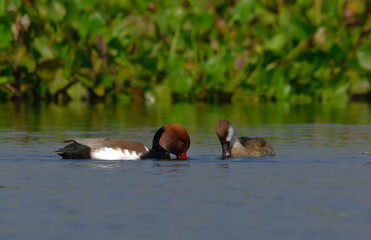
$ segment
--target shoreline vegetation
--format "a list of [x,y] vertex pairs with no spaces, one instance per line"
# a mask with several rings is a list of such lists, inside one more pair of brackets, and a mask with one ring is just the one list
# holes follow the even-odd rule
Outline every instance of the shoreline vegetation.
[[329,102],[347,102],[352,100],[371,101],[371,2],[360,0],[341,0],[337,1],[309,0],[273,1],[267,0],[214,1],[204,0],[173,1],[115,0],[100,1],[82,0],[49,1],[15,0],[6,1],[0,0],[0,91],[0,100],[48,101],[63,102],[84,100],[89,101],[113,101],[121,103],[137,102],[180,101],[231,102],[235,101],[256,103],[273,101],[296,103]]

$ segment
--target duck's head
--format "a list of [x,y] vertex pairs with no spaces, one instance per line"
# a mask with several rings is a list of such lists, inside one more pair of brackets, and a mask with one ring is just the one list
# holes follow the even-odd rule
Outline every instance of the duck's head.
[[175,154],[177,157],[177,159],[184,160],[188,159],[186,153],[190,145],[190,137],[186,129],[182,125],[175,123],[171,123],[160,128],[156,133],[153,140],[153,144],[152,151],[156,151],[156,147],[160,146],[162,148],[169,153]]
[[216,124],[216,135],[217,135],[222,147],[222,153],[223,157],[230,157],[232,148],[234,142],[237,137],[236,132],[233,126],[229,121],[225,119],[220,119]]

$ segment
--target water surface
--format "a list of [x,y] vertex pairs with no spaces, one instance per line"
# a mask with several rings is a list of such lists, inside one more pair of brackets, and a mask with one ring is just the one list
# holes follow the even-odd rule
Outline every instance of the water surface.
[[[65,106],[50,104],[34,106],[19,104],[0,104],[0,239],[210,239],[368,239],[371,235],[371,156],[360,154],[371,149],[371,107],[367,104],[354,103],[345,106],[327,105],[293,106],[280,104],[234,105],[179,104],[158,106],[128,105],[96,105],[72,104]],[[152,138],[158,127],[171,122],[177,122],[185,126],[191,136],[191,146],[188,153],[191,159],[187,161],[118,161],[64,160],[51,152],[63,146],[63,140],[75,137],[110,137],[137,140],[151,147]],[[228,118],[234,125],[239,135],[260,136],[269,140],[277,153],[277,157],[220,159],[221,148],[214,132],[215,122],[221,118]]]

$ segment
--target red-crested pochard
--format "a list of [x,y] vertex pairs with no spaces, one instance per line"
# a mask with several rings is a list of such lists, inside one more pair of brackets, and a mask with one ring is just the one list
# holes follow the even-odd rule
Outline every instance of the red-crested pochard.
[[91,138],[71,139],[64,142],[72,142],[72,143],[54,152],[66,159],[90,159],[113,160],[135,160],[152,158],[159,159],[170,159],[170,153],[175,154],[179,160],[186,160],[187,158],[186,152],[190,145],[190,138],[188,133],[184,127],[175,123],[171,123],[160,128],[154,135],[152,149],[150,150],[145,146],[139,142],[106,138]]
[[266,156],[274,156],[276,155],[272,147],[265,139],[258,137],[254,138],[244,137],[238,137],[236,132],[233,126],[229,121],[225,119],[220,119],[216,124],[216,134],[220,141],[222,148],[222,153],[223,157],[249,156],[259,157]]

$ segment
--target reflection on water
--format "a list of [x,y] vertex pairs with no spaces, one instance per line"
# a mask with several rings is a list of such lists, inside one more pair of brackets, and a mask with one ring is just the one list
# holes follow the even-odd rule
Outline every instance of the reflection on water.
[[6,185],[0,185],[0,190],[1,188],[4,189],[19,189],[22,187],[18,186]]
[[276,104],[270,103],[255,105],[242,104],[226,105],[189,104],[185,103],[154,105],[137,105],[99,104],[91,105],[79,102],[77,103],[70,103],[66,106],[62,106],[54,104],[48,104],[30,105],[22,103],[8,103],[0,104],[0,111],[1,115],[0,124],[0,128],[12,129],[18,132],[22,130],[33,131],[46,131],[46,125],[50,128],[69,127],[67,128],[92,131],[101,131],[113,124],[119,123],[126,129],[129,127],[163,125],[170,122],[177,122],[182,124],[198,126],[207,126],[214,127],[215,120],[223,117],[227,118],[235,124],[245,123],[254,125],[265,124],[316,123],[361,124],[371,124],[371,106],[366,103],[350,103],[344,106],[328,105],[321,104],[301,105]]
[[[156,161],[158,160],[154,161],[153,166],[155,168],[165,168],[165,172],[167,173],[166,177],[174,177],[181,176],[177,174],[185,172],[186,168],[190,168],[191,166],[191,164],[187,163],[179,163],[182,162],[187,162],[185,161],[177,161],[174,163],[171,161]],[[165,164],[163,162],[169,162]],[[162,172],[161,174],[163,174]]]
[[86,167],[97,169],[108,170],[112,170],[116,169],[120,167],[120,164],[115,163],[117,164],[107,163],[109,164],[104,163],[100,164],[95,163],[91,163],[83,166]]
[[216,165],[220,168],[228,169],[229,168],[229,164],[218,164]]
[[[180,163],[172,163],[177,161],[179,160],[173,161],[175,160],[166,160],[169,162],[173,162],[170,164],[162,164],[158,163],[161,161],[155,160],[153,166],[154,167],[164,167],[174,169],[179,169],[183,167],[188,167],[192,166],[190,164]],[[183,162],[185,161],[183,160],[182,160]]]
[[[176,122],[186,126],[191,135],[191,145],[200,145],[210,138],[210,134],[214,134],[215,122],[221,118],[227,118],[232,122],[240,136],[259,136],[264,137],[273,142],[278,141],[294,144],[298,141],[310,141],[315,145],[329,144],[322,141],[321,137],[325,134],[333,136],[334,142],[346,147],[346,140],[361,141],[369,138],[368,133],[363,131],[357,132],[345,125],[352,124],[367,125],[371,123],[371,105],[364,103],[353,103],[343,106],[318,104],[300,105],[274,104],[270,103],[257,105],[242,104],[226,105],[189,104],[185,103],[154,105],[138,105],[98,104],[92,105],[78,102],[62,106],[54,104],[41,104],[35,105],[15,103],[8,103],[0,104],[0,132],[7,133],[1,137],[12,143],[25,142],[23,143],[36,142],[44,144],[59,135],[58,142],[75,137],[110,137],[126,139],[135,139],[144,143],[150,147],[152,143],[152,138],[156,130],[167,123]],[[208,147],[204,146],[205,153],[208,153]],[[215,145],[214,141],[209,143]],[[271,128],[268,132],[267,127]]]

